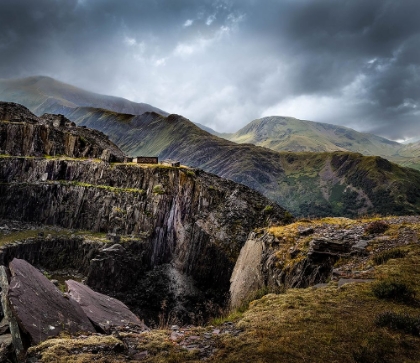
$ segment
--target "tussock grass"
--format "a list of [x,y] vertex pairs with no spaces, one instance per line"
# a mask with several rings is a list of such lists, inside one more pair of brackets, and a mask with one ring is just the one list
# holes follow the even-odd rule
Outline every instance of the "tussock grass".
[[101,350],[111,352],[121,350],[124,344],[118,339],[112,336],[89,336],[85,338],[76,338],[72,339],[68,337],[62,336],[60,338],[50,339],[34,347],[30,347],[28,353],[32,355],[40,355],[42,363],[89,363],[94,361],[99,363],[118,362],[126,362],[123,358],[119,358],[115,355],[110,357],[103,357],[97,354],[97,347],[101,347]]
[[384,251],[377,255],[373,257],[373,260],[376,265],[380,265],[385,263],[389,260],[391,259],[402,258],[406,256],[407,252],[399,248],[398,248],[393,249]]
[[[334,283],[330,283],[326,288],[291,289],[280,295],[269,294],[251,303],[248,311],[244,312],[238,324],[245,332],[238,337],[225,336],[222,341],[224,346],[213,359],[214,362],[338,362],[373,362],[417,362],[420,355],[420,338],[402,330],[391,330],[377,325],[377,317],[387,312],[394,314],[408,314],[415,317],[420,316],[420,308],[416,304],[404,305],[397,301],[378,299],[372,291],[372,284],[348,284],[338,289]],[[391,260],[386,264],[377,267],[377,279],[399,279],[413,282],[412,291],[418,293],[420,288],[420,245],[409,245],[407,255],[397,260]]]

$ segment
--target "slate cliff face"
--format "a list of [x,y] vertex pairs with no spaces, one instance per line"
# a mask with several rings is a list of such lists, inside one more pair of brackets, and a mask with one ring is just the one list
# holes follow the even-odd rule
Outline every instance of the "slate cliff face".
[[80,158],[80,157],[101,158],[111,161],[123,161],[125,155],[104,134],[98,131],[76,126],[75,124],[61,115],[55,115],[45,114],[39,118],[32,114],[29,110],[19,104],[0,102],[0,154],[5,154],[17,156],[24,155],[26,156],[63,155]]
[[[179,274],[192,277],[192,283],[218,292],[220,300],[228,289],[229,279],[236,258],[250,231],[276,221],[281,222],[288,216],[285,211],[259,194],[246,187],[197,170],[190,170],[157,166],[144,168],[126,164],[111,166],[105,162],[17,158],[0,158],[0,216],[14,219],[58,225],[63,227],[138,236],[147,247],[148,260],[151,268],[170,263],[170,269],[162,269],[162,275],[174,275],[174,268]],[[94,262],[98,267],[97,277],[103,284],[99,288],[106,289],[114,283],[107,284],[102,278],[125,258],[117,255],[112,258],[105,256]],[[98,283],[91,279],[93,286]]]
[[[98,160],[70,160],[63,157],[36,158],[25,156],[1,156],[0,161],[0,218],[8,218],[104,233],[110,232],[132,237],[138,241],[118,248],[103,252],[96,251],[89,264],[97,270],[89,272],[88,282],[102,292],[117,294],[129,290],[138,290],[149,288],[158,281],[163,284],[158,299],[164,303],[170,294],[185,297],[190,294],[202,298],[209,294],[217,300],[217,304],[223,305],[229,286],[229,280],[236,258],[250,231],[274,223],[283,223],[292,217],[286,211],[260,194],[244,186],[198,170],[157,166],[142,167],[135,164],[117,163],[112,165]],[[9,153],[36,155],[49,141],[41,138],[39,142],[40,148],[35,147],[37,138],[41,133],[33,132],[34,128],[45,129],[55,136],[62,134],[51,124],[21,122],[17,127],[30,130],[25,140],[20,149],[6,148]],[[0,137],[0,145],[8,145],[14,128],[6,122]],[[101,146],[93,142],[90,150],[100,150]],[[76,142],[73,154],[80,152],[81,148]],[[109,281],[114,275],[119,276],[115,282]],[[96,140],[91,131],[87,130],[92,140]],[[173,308],[180,302],[173,298]],[[53,139],[53,146],[61,144]],[[136,280],[129,270],[135,271]],[[56,116],[46,116],[45,119],[52,119]],[[120,280],[125,277],[128,283]]]

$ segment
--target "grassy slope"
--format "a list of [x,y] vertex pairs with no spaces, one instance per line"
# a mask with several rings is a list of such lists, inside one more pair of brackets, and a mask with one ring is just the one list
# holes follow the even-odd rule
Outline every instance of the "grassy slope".
[[408,144],[403,146],[398,152],[398,156],[393,156],[392,159],[394,162],[398,163],[403,166],[414,168],[420,170],[420,141],[416,141],[418,142]]
[[228,139],[240,143],[252,143],[256,145],[267,147],[277,151],[312,151],[316,152],[331,151],[348,151],[361,153],[365,155],[378,155],[387,158],[394,158],[399,162],[409,162],[412,156],[408,153],[397,153],[404,145],[371,134],[361,133],[349,128],[323,123],[307,121],[297,119],[289,117],[279,117],[275,116],[258,119],[253,121],[237,132],[229,135],[224,135]]
[[[373,287],[379,282],[397,281],[404,284],[414,290],[418,299],[420,292],[420,246],[417,242],[420,236],[420,226],[417,222],[403,223],[393,225],[383,235],[378,235],[375,247],[368,258],[352,257],[355,261],[360,260],[378,282],[362,284],[350,284],[337,288],[336,282],[331,282],[325,288],[290,289],[284,294],[277,295],[271,294],[253,302],[238,323],[245,331],[244,335],[239,337],[226,337],[223,348],[215,359],[224,362],[254,361],[259,362],[353,362],[357,363],[418,362],[420,351],[420,337],[405,332],[377,326],[375,322],[379,314],[386,312],[405,314],[415,318],[420,318],[420,305],[418,300],[402,302],[386,299],[380,299],[373,294]],[[305,223],[306,228],[321,223],[337,229],[346,229],[345,224],[368,222],[368,220],[355,221],[334,219],[329,219]],[[404,246],[399,248],[406,256],[396,259],[391,259],[379,265],[375,257],[383,255],[383,251],[394,250],[394,242]],[[411,242],[406,241],[407,231],[413,231],[416,240]],[[357,273],[360,268],[355,262],[352,271]]]
[[104,110],[79,108],[67,115],[79,124],[98,129],[109,135],[112,140],[126,152],[132,155],[157,155],[161,158],[176,159],[187,165],[201,168],[205,170],[247,185],[263,193],[296,215],[345,215],[349,216],[367,212],[397,214],[418,213],[420,209],[420,193],[416,187],[420,182],[420,173],[413,170],[403,168],[377,157],[365,157],[359,154],[343,152],[327,153],[316,153],[304,152],[298,153],[284,152],[280,153],[269,149],[248,144],[237,144],[209,134],[181,116],[173,115],[165,117],[152,113],[136,116],[125,114],[119,114]]
[[250,123],[240,130],[233,134],[224,134],[219,136],[238,143],[251,143],[278,151],[309,151],[316,152],[347,151],[360,153],[364,155],[375,155],[383,157],[404,166],[420,169],[420,143],[404,145],[371,134],[361,133],[345,127],[316,122],[300,120],[294,118],[273,116],[255,120]]

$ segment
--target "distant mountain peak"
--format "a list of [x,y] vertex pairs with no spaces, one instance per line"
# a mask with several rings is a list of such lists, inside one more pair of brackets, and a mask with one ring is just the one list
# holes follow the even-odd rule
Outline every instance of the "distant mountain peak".
[[111,111],[122,113],[137,115],[152,111],[164,116],[168,115],[167,112],[145,103],[138,103],[119,97],[98,94],[60,81],[48,76],[40,75],[30,76],[30,77],[15,79],[0,79],[0,100],[19,103],[27,107],[33,112],[38,115],[45,113],[65,113],[69,111],[69,108],[84,107],[91,107],[107,109]]

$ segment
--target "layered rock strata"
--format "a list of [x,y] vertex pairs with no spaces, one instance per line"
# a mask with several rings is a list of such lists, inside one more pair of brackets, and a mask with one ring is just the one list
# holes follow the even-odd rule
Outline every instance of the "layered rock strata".
[[[195,169],[163,166],[140,166],[136,164],[118,163],[112,164],[96,160],[71,160],[70,156],[84,156],[95,157],[112,146],[100,133],[87,129],[75,127],[60,115],[45,115],[41,118],[31,117],[24,108],[11,104],[0,104],[5,118],[0,134],[0,148],[10,155],[0,156],[0,217],[102,233],[112,233],[114,242],[122,241],[118,247],[101,246],[93,247],[68,237],[75,252],[70,254],[58,251],[55,259],[35,255],[28,250],[14,249],[22,256],[28,254],[35,259],[29,260],[39,266],[47,266],[51,269],[61,269],[75,262],[69,255],[77,255],[88,284],[100,292],[120,298],[137,313],[144,313],[155,318],[161,313],[177,318],[194,320],[190,315],[203,317],[211,304],[216,315],[228,298],[229,278],[238,255],[250,231],[273,223],[280,224],[290,221],[291,215],[274,203],[247,187]],[[40,238],[36,248],[43,250],[52,242],[47,238]],[[0,258],[10,262],[13,248],[2,251]],[[73,130],[79,141],[68,144],[65,138],[73,135]],[[89,148],[79,140],[91,140]],[[118,149],[113,154],[116,158],[123,155]],[[58,158],[54,156],[62,153],[68,156]],[[37,157],[45,154],[51,155],[47,158]],[[87,256],[85,248],[92,252]]]
[[34,116],[28,109],[20,105],[12,103],[0,102],[0,154],[4,154],[16,156],[52,156],[63,155],[78,158],[82,157],[91,158],[101,158],[107,161],[124,161],[124,155],[115,144],[114,144],[101,132],[83,127],[77,127],[76,124],[67,119],[62,115],[54,115],[46,114],[41,117]]

